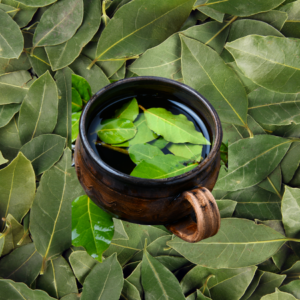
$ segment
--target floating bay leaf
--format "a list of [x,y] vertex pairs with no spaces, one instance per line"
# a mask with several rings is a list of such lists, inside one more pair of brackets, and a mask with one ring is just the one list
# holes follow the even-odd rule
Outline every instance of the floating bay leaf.
[[28,24],[31,20],[33,16],[37,10],[37,8],[30,7],[20,3],[20,2],[13,0],[4,0],[0,1],[4,4],[6,4],[12,6],[17,9],[19,10],[14,14],[13,19],[19,26],[21,28],[22,28]]
[[95,204],[87,195],[76,198],[72,203],[72,244],[75,246],[83,246],[89,254],[94,258],[101,262],[102,262],[102,253],[108,248],[113,237],[114,232],[113,221],[111,216]]
[[57,71],[55,75],[56,83],[58,88],[58,92],[60,97],[58,101],[58,114],[57,123],[55,128],[53,132],[54,133],[66,138],[66,146],[71,147],[72,131],[72,124],[70,120],[72,119],[71,102],[72,102],[71,89],[71,75],[72,71],[68,68],[64,68],[64,69]]
[[50,169],[44,173],[40,182],[32,207],[30,215],[30,230],[36,247],[38,251],[43,257],[44,261],[52,256],[60,254],[71,246],[71,204],[74,199],[83,194],[83,190],[78,181],[74,168],[71,167],[71,149],[65,148],[63,158]]
[[42,16],[40,21],[35,31],[33,39],[33,45],[34,47],[48,46],[60,44],[70,39],[75,33],[78,28],[81,24],[83,19],[83,0],[61,0],[50,7],[46,10]]
[[41,135],[33,139],[29,142],[24,145],[20,150],[30,161],[37,176],[38,175],[44,172],[54,165],[59,159],[63,152],[64,147],[66,142],[64,138],[60,136],[52,134],[44,134],[46,135]]
[[173,273],[172,273],[148,253],[147,250],[144,250],[141,273],[142,283],[143,288],[145,293],[145,299],[165,299],[163,300],[173,299],[180,300],[185,298],[177,280]]
[[29,55],[28,53],[28,57],[31,64],[35,73],[39,76],[41,76],[47,71],[49,71],[52,76],[53,74],[53,72],[52,72],[50,63],[45,50],[44,47],[38,47],[40,48],[35,48],[31,54]]
[[46,271],[43,275],[38,277],[36,284],[36,288],[46,291],[49,295],[56,298],[60,298],[68,294],[73,293],[78,293],[75,277],[69,265],[63,257],[60,256],[57,258],[49,261]]
[[94,266],[98,264],[99,262],[95,259],[90,256],[86,251],[75,251],[70,255],[69,260],[74,273],[76,277],[79,281],[82,285],[83,284],[85,279],[89,273],[90,273]]
[[[0,205],[1,217],[6,218],[9,213],[14,216],[17,221],[20,222],[27,212],[31,206],[35,193],[35,177],[33,169],[31,164],[29,160],[20,152],[17,157],[5,168],[0,170]],[[0,228],[3,229],[3,226]]]
[[163,108],[151,108],[144,111],[148,127],[152,130],[157,134],[163,136],[166,141],[177,143],[183,143],[187,142],[197,144],[210,144],[204,137],[202,133],[196,130],[194,124],[188,120],[186,116],[182,114],[174,115],[170,112]]
[[300,26],[300,1],[294,1],[296,2],[289,3],[279,8],[279,11],[287,13],[288,17],[281,30],[281,32],[285,35],[283,36],[289,37],[300,38],[300,32],[299,34]]
[[[140,54],[146,50],[157,45],[179,29],[187,18],[191,11],[195,0],[167,0],[162,3],[157,0],[151,2],[143,0],[135,0],[120,8],[116,13],[114,17],[104,29],[99,40],[96,55],[95,61],[100,60],[104,60],[125,58]],[[119,30],[121,25],[124,30]],[[165,30],[159,30],[162,26]],[[143,38],[148,35],[147,39]],[[155,36],[152,32],[156,32]]]
[[137,144],[132,146],[128,149],[129,155],[131,159],[134,163],[138,164],[144,160],[148,159],[152,159],[155,156],[160,155],[164,155],[164,154],[159,148],[149,144],[145,143],[146,144]]
[[141,298],[139,292],[135,286],[128,281],[126,280],[124,280],[124,283],[123,288],[121,294],[121,300],[141,300]]
[[299,165],[300,161],[300,142],[296,142],[291,144],[291,146],[285,157],[283,159],[280,165],[281,166],[283,182],[287,183],[291,181]]
[[23,282],[29,286],[31,285],[38,275],[42,265],[42,258],[35,248],[34,243],[30,243],[15,250],[13,252],[1,259],[0,264],[0,276],[4,279],[10,279],[16,282]]
[[167,244],[177,251],[191,262],[211,268],[239,268],[257,264],[265,260],[277,252],[278,249],[284,244],[287,239],[283,236],[269,227],[262,225],[257,225],[252,221],[244,219],[228,218],[221,220],[221,226],[219,232],[214,236],[194,244],[190,244],[176,237],[176,238]]
[[150,143],[153,145],[159,148],[159,149],[163,149],[169,142],[164,139],[163,137],[160,137],[158,138],[152,142]]
[[7,13],[2,10],[0,10],[0,46],[1,44],[0,51],[0,57],[9,59],[14,58],[19,58],[20,55],[23,50],[24,42],[23,36],[18,26]]
[[3,127],[8,124],[15,114],[19,111],[21,104],[17,104],[13,103],[12,104],[2,105],[0,105],[0,127]]
[[300,280],[294,280],[288,284],[284,285],[279,288],[280,291],[292,294],[292,295],[298,299],[300,298]]
[[29,90],[22,104],[20,111],[19,124],[20,138],[23,144],[42,134],[51,133],[54,129],[56,125],[57,121],[58,109],[58,94],[56,84],[51,76],[48,71],[40,77],[31,85]]
[[82,49],[92,38],[99,28],[101,19],[98,17],[101,13],[100,2],[96,1],[83,0],[84,8],[84,12],[83,21],[81,25],[73,37],[64,43],[54,46],[50,46],[46,47],[46,51],[53,70],[57,70],[69,65],[78,57]]
[[201,155],[203,146],[201,145],[196,145],[187,143],[181,144],[169,143],[167,147],[168,150],[172,153],[177,156],[183,157],[194,160],[198,162],[200,162],[202,158],[202,156]]
[[117,259],[117,255],[113,254],[102,263],[95,266],[86,278],[83,286],[83,290],[81,298],[83,300],[89,300],[93,299],[104,300],[108,299],[113,300],[118,300],[121,294],[123,283],[124,282],[122,269]]
[[268,11],[273,9],[280,5],[285,0],[266,0],[262,2],[259,0],[255,0],[250,3],[241,2],[240,0],[217,1],[215,0],[208,0],[207,3],[210,7],[215,9],[221,12],[229,14],[236,16],[248,16],[262,12]]
[[151,159],[146,159],[139,163],[134,169],[130,175],[135,177],[153,179],[160,179],[172,177],[180,175],[185,173],[193,169],[199,165],[196,163],[186,166],[182,164],[187,161],[187,158],[179,157],[169,154],[166,155],[161,155],[155,156]]
[[19,150],[22,146],[19,135],[18,124],[17,126],[18,122],[16,116],[14,116],[10,122],[9,123],[9,124],[4,127],[0,128],[0,148],[5,158],[9,159],[7,160],[12,160],[18,154]]
[[273,10],[271,11],[265,12],[254,15],[253,15],[250,17],[249,18],[262,21],[267,23],[279,30],[281,30],[287,19],[288,18],[287,13],[284,12],[279,10]]
[[91,63],[91,60],[85,56],[84,55],[80,55],[70,66],[70,67],[76,74],[81,76],[87,80],[90,85],[93,95],[97,92],[102,88],[107,85],[111,83],[103,72],[100,67],[96,66],[94,66],[91,70],[87,70],[88,65]]
[[216,200],[216,204],[217,203],[221,218],[227,218],[232,217],[232,215],[234,211],[237,204],[237,202],[235,201],[229,200],[223,199],[225,200]]
[[23,283],[16,283],[11,280],[4,279],[0,279],[0,288],[1,292],[0,296],[0,300],[14,299],[15,300],[25,300],[23,299],[30,300],[54,300],[54,298],[50,297],[46,292],[39,290],[33,290]]
[[[229,145],[229,161],[228,172],[223,174],[218,180],[218,189],[225,190],[229,190],[233,191],[253,186],[265,178],[275,169],[286,153],[290,146],[291,141],[282,138],[269,135],[258,135],[251,138],[243,139],[238,141],[233,144]],[[239,155],[242,148],[243,150],[243,155]],[[269,162],[269,164],[264,164],[265,160]]]
[[268,294],[274,291],[275,289],[276,288],[280,286],[284,279],[285,279],[286,275],[281,275],[268,272],[265,272],[262,276],[261,278],[258,286],[254,292],[248,299],[251,300],[258,300],[262,299],[263,296]]
[[299,105],[300,101],[300,93],[290,94],[285,94],[274,92],[264,88],[260,87],[248,94],[249,104],[249,114],[258,122],[262,124],[273,125],[288,125],[292,123],[300,124],[300,109]]
[[126,119],[130,120],[130,121],[134,122],[139,112],[138,104],[136,98],[133,98],[132,100],[124,104],[120,109],[116,110],[115,114],[115,118]]
[[130,120],[124,119],[108,119],[104,121],[99,125],[96,130],[99,137],[102,141],[108,144],[116,144],[121,143],[134,137],[137,131],[135,126],[134,125]]
[[57,1],[58,0],[37,0],[39,1],[35,0],[19,0],[21,1],[17,1],[27,6],[32,7],[41,7],[49,5]]
[[15,71],[17,72],[8,73],[10,74],[0,76],[0,86],[1,98],[0,103],[1,105],[13,103],[21,103],[23,100],[29,89],[27,85],[28,82],[32,79],[29,72],[25,71]]
[[206,268],[201,266],[197,266],[187,273],[183,279],[180,284],[184,294],[188,295],[196,289],[200,289],[206,282],[208,278],[207,287],[209,289],[212,299],[220,300],[226,298],[234,300],[239,300],[244,293],[246,289],[252,280],[257,267],[254,266],[245,268],[231,269],[214,269]]
[[277,194],[280,199],[281,197],[280,193],[281,189],[282,179],[281,168],[279,164],[272,173],[267,176],[267,178],[262,181],[258,186],[264,189],[273,193]]
[[22,70],[27,70],[31,68],[31,65],[28,58],[26,53],[24,52],[23,51],[18,59],[8,59],[0,58],[0,75],[7,73],[9,73]]
[[300,79],[300,73],[299,69],[300,65],[299,61],[295,58],[300,55],[300,41],[296,39],[273,37],[269,36],[265,37],[254,35],[250,35],[227,44],[226,48],[234,57],[238,66],[246,76],[259,85],[271,90],[283,93],[298,93],[300,90],[299,77]]
[[255,35],[266,36],[272,36],[283,37],[282,33],[270,25],[264,22],[255,20],[244,19],[242,20],[238,20],[234,22],[231,26],[230,31],[227,42],[231,42],[240,38],[250,35],[257,34]]
[[[182,69],[184,81],[185,83],[194,88],[210,101],[218,113],[221,121],[238,125],[246,126],[247,104],[247,98],[246,93],[241,83],[233,70],[228,67],[215,51],[199,42],[182,36]],[[227,78],[225,85],[223,78]],[[222,72],[222,78],[220,75]]]
[[[151,141],[157,138],[157,135],[152,131],[151,131],[147,125],[145,115],[141,114],[138,118],[133,124],[136,126],[137,132],[135,136],[131,139],[130,140],[120,144],[115,145],[115,146],[120,147],[129,147],[138,144],[143,144]],[[166,144],[168,143],[167,141]]]
[[79,133],[79,124],[81,113],[82,112],[77,112],[79,113],[72,113],[72,126],[71,130],[72,134],[72,143],[76,140]]

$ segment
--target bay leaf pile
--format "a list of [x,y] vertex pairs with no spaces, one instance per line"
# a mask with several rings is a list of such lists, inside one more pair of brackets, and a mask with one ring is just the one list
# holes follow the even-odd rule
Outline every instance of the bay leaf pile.
[[[0,236],[0,299],[42,299],[84,300],[153,299],[197,300],[202,299],[251,299],[300,299],[300,166],[300,105],[300,0],[229,0],[225,1],[207,0],[114,0],[100,1],[78,0],[0,0]],[[71,149],[78,133],[78,123],[82,107],[95,92],[112,82],[125,78],[143,75],[160,76],[180,81],[194,88],[210,101],[220,116],[224,133],[222,149],[223,164],[213,193],[217,201],[222,217],[220,232],[213,237],[194,244],[189,244],[172,235],[162,226],[149,226],[133,224],[113,219],[94,204],[84,193],[71,166]],[[74,80],[72,89],[72,73],[85,79],[91,87],[85,96]],[[72,113],[72,94],[76,95],[80,107]]]

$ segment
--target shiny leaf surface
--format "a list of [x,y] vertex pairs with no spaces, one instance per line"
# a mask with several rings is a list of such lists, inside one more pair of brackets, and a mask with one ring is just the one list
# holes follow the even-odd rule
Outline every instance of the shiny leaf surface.
[[72,74],[72,88],[74,88],[78,93],[81,98],[85,103],[89,101],[89,100],[92,96],[92,93],[91,88],[87,80],[84,78],[78,75],[74,74]]
[[202,158],[201,154],[202,152],[202,145],[195,145],[187,143],[183,144],[179,144],[169,143],[167,147],[168,150],[172,153],[177,156],[183,157],[194,160],[198,162],[200,162]]
[[127,119],[133,122],[134,122],[139,113],[138,103],[137,102],[136,98],[133,98],[132,100],[124,104],[121,108],[116,110],[114,118]]

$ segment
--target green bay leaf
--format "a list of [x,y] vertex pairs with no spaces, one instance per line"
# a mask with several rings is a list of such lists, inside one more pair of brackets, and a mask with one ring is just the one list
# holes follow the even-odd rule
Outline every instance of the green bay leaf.
[[18,126],[19,128],[21,142],[24,144],[36,137],[42,134],[52,133],[57,123],[58,107],[58,93],[56,84],[48,71],[40,77],[31,85],[27,94],[21,106]]
[[190,244],[176,237],[176,238],[166,244],[177,251],[191,262],[211,268],[237,268],[255,265],[265,260],[277,252],[278,249],[284,244],[287,239],[283,236],[269,227],[262,225],[257,225],[252,221],[244,219],[231,218],[221,219],[221,226],[219,232],[214,236],[194,244]]
[[[184,82],[195,89],[210,101],[218,113],[221,121],[246,127],[247,125],[247,106],[248,106],[246,93],[241,83],[233,70],[229,68],[214,50],[199,42],[183,36],[182,39],[182,69]],[[223,78],[227,77],[226,84],[224,84]]]
[[122,269],[117,259],[117,255],[114,254],[108,258],[101,264],[97,264],[87,276],[83,285],[83,290],[81,300],[88,300],[92,299],[105,300],[109,299],[114,300],[118,300],[120,297],[124,281]]
[[72,125],[71,129],[72,135],[72,143],[76,140],[79,133],[79,125],[80,117],[82,112],[77,112],[79,113],[72,113]]
[[145,143],[146,144],[137,144],[132,146],[128,149],[129,155],[132,161],[136,164],[138,164],[144,160],[148,159],[152,159],[155,156],[160,155],[164,155],[164,154],[159,148],[149,144]]
[[201,155],[203,146],[201,145],[196,145],[187,143],[181,144],[169,143],[167,147],[168,150],[172,153],[177,156],[183,157],[194,160],[198,162],[200,162],[202,158],[202,156]]
[[108,119],[103,122],[98,126],[96,130],[99,137],[102,141],[108,144],[116,144],[121,143],[132,138],[136,135],[137,130],[132,121],[125,119],[120,118],[122,119]]
[[54,71],[62,68],[67,66],[73,62],[79,55],[82,49],[92,38],[97,31],[100,25],[101,19],[98,17],[101,13],[100,2],[96,1],[83,0],[84,10],[84,14],[82,24],[72,38],[65,42],[61,44],[54,46],[47,46],[46,50],[51,66]]
[[72,113],[74,113],[82,110],[83,106],[83,103],[80,95],[77,90],[73,87],[72,88]]
[[81,76],[74,74],[72,74],[72,88],[74,88],[79,94],[81,98],[84,102],[88,102],[91,97],[92,97],[92,93],[91,88],[87,80]]
[[83,17],[83,0],[61,0],[50,7],[46,10],[42,16],[40,21],[34,33],[33,42],[33,48],[37,47],[55,45],[60,44],[68,40],[73,36],[80,25],[81,25]]
[[101,262],[102,262],[102,254],[109,246],[114,234],[114,229],[112,217],[95,204],[87,195],[76,198],[72,203],[72,244],[75,246],[83,246],[89,254],[94,258]]
[[132,100],[124,104],[120,109],[116,110],[114,118],[127,119],[133,122],[134,122],[139,113],[139,109],[138,104],[136,98],[133,98]]
[[[179,29],[190,13],[194,4],[195,0],[166,0],[163,4],[157,0],[151,1],[140,0],[130,1],[127,5],[122,6],[116,13],[114,17],[104,29],[99,40],[95,60],[93,61],[102,60],[117,59],[128,58],[142,53],[146,50],[157,45]],[[165,30],[157,30],[163,26]],[[153,37],[152,32],[157,32]],[[150,36],[146,40],[144,36]],[[122,30],[118,29],[122,26]]]
[[249,78],[257,84],[270,90],[282,93],[296,93],[300,92],[300,86],[299,82],[300,74],[300,62],[294,58],[300,55],[299,40],[295,39],[284,38],[268,36],[266,37],[255,35],[251,35],[239,39],[230,43],[226,44],[226,49],[233,55],[238,66],[241,69],[245,76]]

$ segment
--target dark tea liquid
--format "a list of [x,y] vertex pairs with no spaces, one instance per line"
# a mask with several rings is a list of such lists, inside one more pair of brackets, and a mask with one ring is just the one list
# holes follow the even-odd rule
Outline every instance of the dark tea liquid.
[[[167,99],[165,96],[161,96],[157,94],[153,95],[146,94],[148,95],[137,95],[117,100],[99,111],[91,122],[88,129],[88,140],[95,153],[106,163],[113,168],[123,173],[130,174],[136,165],[131,160],[128,155],[115,151],[99,145],[95,145],[95,142],[99,139],[96,132],[99,125],[103,120],[113,118],[115,115],[115,111],[134,98],[136,98],[139,105],[141,105],[147,109],[159,107],[164,108],[175,115],[182,114],[186,116],[189,121],[192,121],[197,131],[201,132],[206,139],[211,143],[211,138],[207,128],[201,119],[193,110],[181,103],[171,99]],[[203,159],[205,159],[209,153],[212,145],[203,145],[202,154]],[[167,148],[163,148],[162,151],[166,154],[172,154]],[[144,113],[140,109],[140,114]]]

